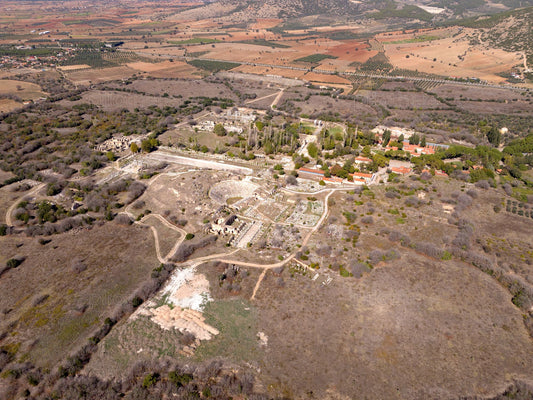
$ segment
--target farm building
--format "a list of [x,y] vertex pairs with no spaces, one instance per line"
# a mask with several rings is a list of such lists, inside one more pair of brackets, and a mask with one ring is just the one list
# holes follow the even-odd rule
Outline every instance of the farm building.
[[363,182],[367,184],[372,182],[375,177],[375,174],[356,172],[352,174],[349,175],[353,178],[354,182]]
[[324,171],[315,169],[311,169],[303,167],[298,169],[298,173],[301,178],[308,179],[320,179],[320,180],[324,179]]

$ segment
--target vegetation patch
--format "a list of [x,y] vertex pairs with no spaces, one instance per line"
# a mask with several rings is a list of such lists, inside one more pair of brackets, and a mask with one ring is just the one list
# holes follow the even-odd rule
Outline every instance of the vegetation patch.
[[335,59],[339,57],[325,54],[314,54],[308,56],[302,57],[294,60],[295,62],[308,63],[317,64],[321,61],[327,59]]
[[210,72],[216,72],[224,70],[230,70],[237,67],[242,64],[235,62],[227,62],[208,60],[202,60],[198,59],[196,60],[188,61],[189,64],[201,69],[206,70]]

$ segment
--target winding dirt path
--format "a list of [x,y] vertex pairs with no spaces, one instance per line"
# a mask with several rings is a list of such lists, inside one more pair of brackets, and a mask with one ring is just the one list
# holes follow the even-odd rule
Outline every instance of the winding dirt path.
[[22,199],[33,196],[39,192],[46,184],[45,183],[41,183],[32,188],[30,191],[24,194],[15,200],[7,210],[5,216],[5,220],[7,225],[9,226],[13,226],[12,214],[16,207]]
[[[169,261],[170,257],[175,253],[177,249],[185,239],[187,232],[184,230],[172,224],[159,214],[150,214],[135,222],[143,226],[149,226],[154,235],[155,246],[157,257],[160,263],[165,263]],[[157,229],[153,226],[146,224],[145,221],[151,217],[156,218],[166,226],[180,233],[180,237],[166,256],[163,257],[160,250],[159,235]]]
[[[167,263],[172,256],[185,239],[187,232],[183,229],[171,223],[161,215],[156,213],[152,213],[145,216],[139,221],[135,221],[135,215],[130,212],[133,202],[124,209],[123,213],[134,219],[134,223],[143,226],[149,227],[154,235],[155,246],[157,258],[160,263]],[[180,237],[165,257],[161,253],[159,239],[159,235],[157,229],[154,227],[145,223],[146,220],[151,217],[156,218],[167,227],[180,233]],[[170,172],[158,174],[150,179],[147,183],[147,189],[151,186],[162,176],[177,176],[191,171],[187,171],[185,172]]]
[[527,56],[525,52],[521,52],[521,53],[523,57],[523,62],[524,68],[526,71],[529,70],[527,63]]

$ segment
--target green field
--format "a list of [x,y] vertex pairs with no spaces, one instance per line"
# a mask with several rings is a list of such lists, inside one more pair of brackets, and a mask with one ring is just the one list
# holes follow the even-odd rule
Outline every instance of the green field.
[[262,39],[253,39],[251,40],[247,40],[239,42],[237,43],[241,43],[250,44],[264,46],[274,48],[290,48],[290,46],[281,43],[269,41]]
[[397,44],[416,43],[430,41],[437,40],[441,38],[437,36],[423,35],[425,36],[420,36],[412,39],[408,39],[396,41],[385,42],[382,44]]
[[312,63],[318,63],[323,60],[326,59],[336,59],[337,57],[329,55],[323,54],[314,54],[308,56],[296,59],[295,62]]
[[186,45],[203,44],[207,44],[220,42],[219,40],[210,38],[195,37],[190,39],[179,41],[169,41],[168,43],[176,45]]
[[204,311],[204,315],[208,324],[218,329],[220,333],[211,340],[203,342],[194,356],[200,360],[208,359],[212,357],[228,357],[235,361],[253,359],[258,356],[258,344],[256,322],[256,309],[246,301],[241,299],[234,299],[232,300],[220,300],[207,303]]
[[215,72],[223,70],[229,70],[235,68],[242,64],[235,62],[226,62],[207,60],[203,60],[197,59],[199,60],[193,60],[188,62],[189,64],[201,69],[203,69],[211,72]]

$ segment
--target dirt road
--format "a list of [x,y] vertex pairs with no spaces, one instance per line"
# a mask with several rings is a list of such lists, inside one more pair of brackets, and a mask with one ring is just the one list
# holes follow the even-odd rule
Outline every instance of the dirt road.
[[[159,214],[149,214],[136,223],[146,226],[149,226],[153,233],[154,234],[155,246],[157,257],[160,263],[167,263],[172,256],[184,240],[187,233],[186,231],[174,225],[167,221],[164,217]],[[156,228],[144,223],[148,218],[155,218],[171,229],[176,231],[180,233],[180,237],[166,256],[163,257],[160,250],[160,246],[158,232]]]
[[282,97],[285,89],[281,89],[277,96],[276,97],[273,101],[270,107],[273,109],[275,108]]
[[46,184],[42,183],[37,185],[28,192],[23,195],[13,202],[6,212],[5,219],[7,225],[9,226],[13,226],[12,214],[16,207],[22,199],[33,196],[39,192]]

